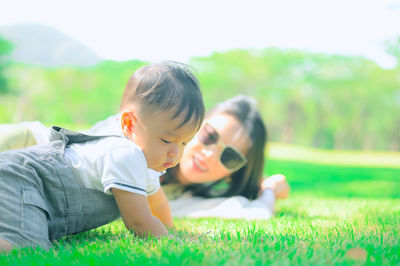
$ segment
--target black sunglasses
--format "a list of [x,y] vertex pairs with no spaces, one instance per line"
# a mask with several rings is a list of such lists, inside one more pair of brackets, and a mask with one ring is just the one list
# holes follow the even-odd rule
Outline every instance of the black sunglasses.
[[239,151],[233,147],[229,145],[224,144],[221,139],[217,131],[209,123],[205,123],[199,131],[197,136],[199,140],[203,145],[207,146],[216,144],[221,146],[222,148],[219,159],[223,166],[229,170],[229,171],[234,172],[238,170],[244,166],[247,162],[246,157]]

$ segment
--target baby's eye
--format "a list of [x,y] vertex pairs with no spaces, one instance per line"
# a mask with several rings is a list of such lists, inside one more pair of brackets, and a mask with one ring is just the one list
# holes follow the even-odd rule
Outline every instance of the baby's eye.
[[182,142],[182,145],[185,146],[187,145],[187,142]]
[[172,141],[168,141],[166,140],[161,138],[161,141],[167,144],[170,144],[171,142]]

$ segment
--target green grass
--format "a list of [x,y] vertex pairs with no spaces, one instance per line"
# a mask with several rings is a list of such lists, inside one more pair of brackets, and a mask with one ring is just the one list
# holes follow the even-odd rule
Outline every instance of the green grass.
[[[367,154],[362,159],[345,157],[344,161],[339,161],[344,152],[333,152],[308,150],[308,160],[296,160],[287,152],[282,152],[280,156],[270,151],[270,159],[265,163],[268,174],[283,173],[287,176],[292,188],[290,198],[277,202],[276,216],[267,221],[223,220],[214,218],[202,219],[174,219],[178,235],[187,242],[182,243],[165,239],[155,239],[143,240],[135,238],[127,232],[120,220],[92,231],[66,237],[56,242],[49,252],[29,249],[15,250],[7,255],[0,255],[0,265],[59,265],[82,264],[90,265],[151,264],[175,264],[206,265],[210,264],[249,265],[286,265],[290,264],[301,265],[400,265],[400,169],[393,160],[391,164],[381,158],[391,154]],[[192,241],[187,241],[193,236],[209,230],[213,231],[206,236]],[[395,159],[399,154],[392,154]],[[326,158],[321,158],[321,152]],[[315,160],[310,159],[315,156]]]
[[366,166],[382,168],[400,168],[400,152],[388,152],[366,151],[349,151],[314,149],[316,148],[305,147],[282,143],[269,143],[268,148],[268,156],[271,158],[285,161],[292,160],[300,162],[338,166],[359,166],[364,167]]

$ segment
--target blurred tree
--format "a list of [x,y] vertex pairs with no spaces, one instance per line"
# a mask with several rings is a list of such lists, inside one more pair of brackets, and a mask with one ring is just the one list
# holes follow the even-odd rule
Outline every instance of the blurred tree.
[[[390,107],[391,111],[397,114],[391,122],[394,125],[395,129],[389,136],[390,142],[390,149],[400,151],[400,86],[398,82],[397,85],[396,89],[392,90],[388,97],[387,102],[394,103]],[[387,52],[395,57],[397,61],[397,65],[392,72],[399,82],[400,81],[400,37],[397,37],[397,39],[386,43]]]
[[8,41],[0,36],[0,94],[3,93],[7,92],[9,89],[7,86],[6,80],[4,77],[4,69],[6,65],[8,60],[9,60],[8,56],[11,52],[13,48],[12,44]]
[[195,58],[190,62],[198,69],[207,107],[238,93],[246,94],[257,98],[260,110],[269,128],[269,140],[280,141],[301,145],[308,145],[328,149],[398,150],[400,136],[399,131],[400,107],[400,96],[397,71],[383,69],[373,62],[365,58],[311,53],[300,51],[269,48],[260,50],[233,50],[221,53],[215,53],[205,58]]
[[[393,69],[383,69],[372,61],[361,57],[343,56],[312,53],[303,51],[269,48],[257,50],[248,50],[240,49],[223,52],[216,52],[207,57],[192,58],[190,63],[197,71],[207,108],[239,93],[246,94],[257,99],[259,109],[266,122],[269,132],[269,140],[328,149],[400,150],[400,66]],[[67,123],[72,125],[83,124],[87,126],[117,112],[123,89],[130,75],[146,62],[133,60],[124,62],[104,61],[94,66],[81,68],[73,67],[44,68],[13,62],[7,68],[7,81],[14,93],[0,98],[0,122],[27,120],[37,119],[49,124],[63,124]]]
[[400,38],[399,36],[396,40],[388,41],[386,43],[386,50],[387,52],[395,57],[397,61],[397,66],[400,67]]

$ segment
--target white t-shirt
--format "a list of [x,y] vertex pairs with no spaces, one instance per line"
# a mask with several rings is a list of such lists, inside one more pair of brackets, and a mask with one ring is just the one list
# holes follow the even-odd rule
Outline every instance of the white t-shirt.
[[98,122],[92,127],[88,130],[82,132],[86,134],[95,135],[113,135],[124,136],[122,132],[121,125],[120,114],[117,114],[110,116],[104,120]]
[[121,137],[109,136],[82,143],[70,144],[65,150],[65,158],[72,168],[74,173],[83,186],[92,189],[103,191],[108,194],[111,194],[111,188],[116,188],[145,196],[153,194],[160,188],[159,177],[160,173],[147,168],[147,161],[141,149],[135,143],[125,138]]

